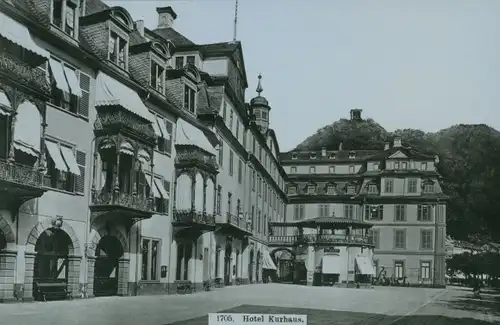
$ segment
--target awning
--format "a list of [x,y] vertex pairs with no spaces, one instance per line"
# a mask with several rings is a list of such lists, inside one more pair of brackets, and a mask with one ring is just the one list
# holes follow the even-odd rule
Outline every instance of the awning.
[[[148,167],[149,165],[150,156],[149,155],[144,149],[140,149],[138,153],[138,159],[143,166],[143,171],[144,169],[144,167]],[[154,122],[153,123],[154,125]]]
[[68,83],[65,76],[63,64],[62,63],[51,58],[50,60],[49,58],[50,68],[52,72],[52,75],[55,81],[56,85],[57,88],[67,93],[71,93]]
[[[9,109],[13,108],[12,107],[6,95],[3,91],[0,90],[0,114],[3,115],[10,115],[10,113],[7,109]],[[8,108],[6,109],[4,108]]]
[[38,110],[34,104],[28,101],[25,101],[17,107],[17,118],[14,130],[14,139],[18,144],[17,149],[29,154],[33,151],[35,152],[34,156],[38,156],[38,152],[40,151],[41,123],[42,122],[40,114]]
[[131,112],[151,122],[156,122],[156,120],[144,104],[137,93],[132,89],[123,84],[102,72],[99,71],[96,82],[96,97],[95,106],[104,106],[119,105]]
[[161,195],[163,199],[169,199],[169,197],[168,193],[164,187],[164,186],[161,179],[157,178],[154,179],[157,188]]
[[194,126],[179,118],[176,125],[176,134],[175,145],[191,145],[196,146],[211,154],[216,155],[216,151],[203,132]]
[[60,147],[62,155],[68,167],[70,172],[75,175],[80,176],[80,169],[77,162],[73,152],[72,149],[64,146]]
[[49,154],[53,161],[56,169],[67,172],[68,168],[61,154],[61,152],[57,143],[51,142],[46,140],[45,143],[46,146]]
[[321,264],[321,272],[324,274],[340,274],[344,271],[345,271],[347,266],[339,255],[326,255],[322,257]]
[[78,97],[82,97],[82,94],[76,71],[66,66],[64,66],[64,72],[70,89],[72,94]]
[[17,140],[13,143],[15,149],[19,150],[29,155],[31,155],[35,157],[39,157],[39,153],[36,149],[29,145],[21,141]]
[[170,135],[166,127],[165,120],[163,118],[157,117],[158,124],[161,131],[163,135],[163,138],[167,140],[170,140]]
[[161,194],[158,189],[157,186],[153,185],[152,187],[151,182],[151,175],[145,174],[144,173],[146,181],[148,185],[153,192],[154,197],[157,198],[162,198]]
[[264,251],[263,256],[263,261],[262,268],[265,269],[275,270],[277,269],[268,251]]
[[364,256],[358,256],[355,258],[356,264],[356,265],[360,274],[365,275],[376,275],[375,269],[372,262],[371,261],[368,257]]
[[134,156],[134,149],[132,145],[128,142],[122,142],[120,146],[120,151],[121,153]]
[[2,12],[0,12],[0,35],[5,38],[14,43],[30,51],[43,57],[48,59],[50,55],[47,51],[38,46],[33,40],[27,27],[26,27],[15,20],[11,18]]
[[155,121],[152,122],[152,126],[157,137],[159,137],[163,138],[163,134],[159,126],[160,124],[158,117],[155,116]]

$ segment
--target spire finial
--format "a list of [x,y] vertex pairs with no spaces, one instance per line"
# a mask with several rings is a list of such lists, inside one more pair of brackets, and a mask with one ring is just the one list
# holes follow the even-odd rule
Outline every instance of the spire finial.
[[237,32],[238,14],[238,0],[236,0],[235,3],[234,21],[233,38],[233,42],[236,42],[237,38]]
[[259,97],[261,94],[261,93],[263,90],[261,83],[262,76],[260,73],[258,76],[258,83],[256,91],[257,91]]

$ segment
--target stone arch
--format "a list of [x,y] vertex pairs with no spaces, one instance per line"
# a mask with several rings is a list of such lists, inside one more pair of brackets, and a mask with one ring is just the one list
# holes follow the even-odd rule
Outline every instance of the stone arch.
[[87,256],[94,257],[95,255],[95,251],[101,239],[106,236],[113,236],[117,238],[120,242],[122,246],[124,254],[129,252],[128,242],[122,232],[115,227],[102,226],[99,230],[93,230],[93,235],[91,235],[92,240],[91,243],[88,247]]
[[291,254],[292,258],[296,259],[296,255],[294,251],[289,248],[285,247],[280,247],[273,249],[270,253],[271,258],[272,258],[274,263],[276,264],[277,262],[276,253],[281,251],[285,251]]
[[9,222],[4,216],[0,216],[0,236],[2,233],[5,238],[6,243],[15,243],[15,235],[13,231],[12,226]]
[[72,245],[69,248],[69,255],[81,256],[81,246],[78,238],[74,230],[69,223],[63,221],[62,218],[53,218],[51,219],[47,218],[42,221],[37,223],[33,228],[30,233],[27,239],[26,246],[26,252],[35,252],[35,247],[38,239],[43,232],[51,228],[58,228],[62,230],[67,233],[71,240]]

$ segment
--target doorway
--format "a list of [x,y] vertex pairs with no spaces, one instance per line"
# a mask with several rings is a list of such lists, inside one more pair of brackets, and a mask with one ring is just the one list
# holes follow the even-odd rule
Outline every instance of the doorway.
[[224,265],[224,284],[227,285],[232,285],[232,281],[231,272],[232,274],[231,265],[232,245],[229,242],[228,244],[226,244],[225,252]]
[[249,277],[249,282],[252,283],[253,283],[253,275],[254,257],[254,253],[253,248],[250,252],[249,257],[248,271]]
[[107,296],[114,296],[118,294],[119,259],[124,253],[120,241],[114,236],[107,235],[107,236],[102,237],[96,249],[96,259],[94,269],[94,296],[98,297]]

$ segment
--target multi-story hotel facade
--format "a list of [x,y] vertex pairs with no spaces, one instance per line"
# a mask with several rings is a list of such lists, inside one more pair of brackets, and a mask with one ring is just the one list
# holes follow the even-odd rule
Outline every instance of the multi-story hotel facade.
[[[373,261],[376,277],[394,278],[400,281],[404,279],[411,284],[441,286],[445,284],[446,262],[446,197],[442,192],[436,167],[437,157],[424,155],[410,148],[403,146],[400,138],[395,137],[392,143],[387,143],[379,150],[358,150],[341,146],[336,150],[302,151],[292,151],[281,154],[280,162],[287,173],[287,193],[289,198],[287,208],[287,222],[317,218],[334,217],[363,221],[373,225],[368,234],[370,242],[373,246]],[[361,119],[361,110],[351,110],[351,124]],[[349,276],[345,280],[354,281],[355,263],[350,263]],[[288,227],[288,235],[295,235],[293,228]]]
[[269,104],[261,94],[260,81],[257,96],[247,103],[245,97],[247,82],[241,43],[234,42],[200,45],[193,43],[174,29],[176,14],[171,7],[158,8],[158,26],[153,30],[146,29],[142,21],[133,21],[129,13],[121,7],[110,7],[99,0],[0,1],[0,115],[4,135],[1,142],[0,289],[0,301],[41,299],[64,295],[77,298],[110,295],[137,295],[155,293],[176,293],[179,288],[200,290],[209,282],[228,285],[262,281],[262,269],[273,266],[266,246],[269,221],[284,221],[286,198],[284,190],[286,176],[279,163],[279,148],[273,131],[269,127]]

